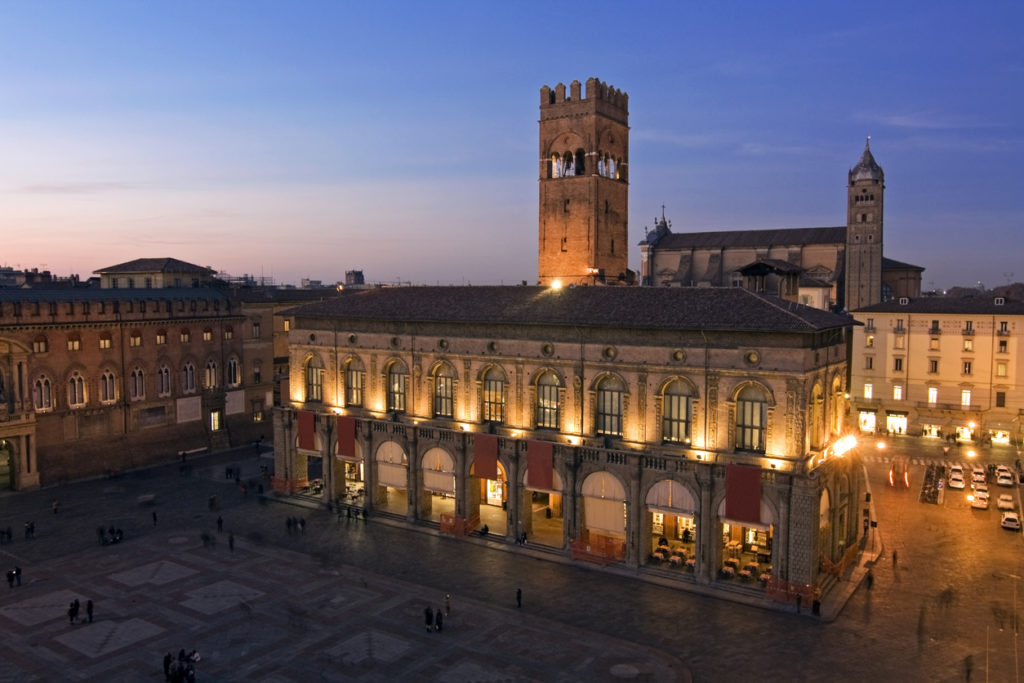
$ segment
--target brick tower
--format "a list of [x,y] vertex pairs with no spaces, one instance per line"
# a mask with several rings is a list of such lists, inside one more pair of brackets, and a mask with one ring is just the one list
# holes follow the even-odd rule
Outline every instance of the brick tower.
[[549,285],[558,280],[565,284],[617,284],[629,282],[628,253],[628,95],[591,77],[586,83],[586,95],[581,97],[581,83],[572,81],[567,97],[565,84],[559,83],[553,90],[547,86],[541,88],[539,135],[540,150],[538,279],[540,284]]
[[883,208],[884,190],[884,174],[882,168],[876,163],[870,150],[868,137],[864,151],[857,165],[848,172],[848,210],[843,302],[846,311],[853,311],[882,301]]

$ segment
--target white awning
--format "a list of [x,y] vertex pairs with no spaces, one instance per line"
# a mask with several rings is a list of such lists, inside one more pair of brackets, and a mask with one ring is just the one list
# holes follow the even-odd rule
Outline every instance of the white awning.
[[434,493],[455,494],[455,477],[450,473],[440,471],[425,469],[423,472],[423,488]]
[[407,468],[403,466],[391,464],[384,462],[377,462],[377,484],[405,490],[408,486],[408,479]]
[[526,482],[528,479],[527,475],[528,469],[524,469],[522,478],[524,489],[534,491],[557,494],[561,494],[564,489],[564,484],[559,474],[556,470],[552,470],[552,489],[544,489],[528,486]]
[[589,530],[603,531],[619,535],[625,535],[625,510],[623,501],[590,497],[584,497],[584,517],[585,525]]
[[593,473],[586,478],[583,484],[582,493],[583,497],[591,497],[601,499],[616,500],[622,502],[626,500],[625,490],[622,484],[617,477],[608,472],[602,471]]
[[646,498],[646,505],[650,508],[657,508],[659,512],[669,511],[669,514],[695,514],[697,507],[692,494],[679,482],[672,480],[661,480],[651,487]]

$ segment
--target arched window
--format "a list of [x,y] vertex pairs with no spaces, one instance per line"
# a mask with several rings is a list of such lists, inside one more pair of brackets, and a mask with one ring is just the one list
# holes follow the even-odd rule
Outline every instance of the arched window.
[[45,411],[52,410],[53,406],[51,383],[46,376],[36,379],[33,385],[33,402],[36,411]]
[[347,406],[363,406],[363,390],[365,373],[361,362],[357,359],[352,359],[346,364],[345,383],[345,402]]
[[620,379],[613,377],[607,377],[601,381],[597,388],[596,433],[605,435],[616,436],[622,436],[623,408],[623,396],[625,388]]
[[204,378],[204,388],[211,389],[218,387],[218,368],[216,362],[211,359],[206,363]]
[[71,408],[78,408],[84,406],[86,402],[85,382],[83,377],[77,371],[68,379],[68,403]]
[[765,452],[765,433],[768,398],[763,390],[759,386],[749,385],[740,391],[737,397],[736,426],[736,449],[760,452]]
[[393,362],[388,366],[386,378],[386,411],[406,412],[407,381],[408,375],[403,365],[398,362]]
[[441,363],[434,372],[433,403],[433,413],[435,417],[452,418],[454,414],[454,373],[450,365],[446,363]]
[[544,373],[537,379],[536,423],[538,428],[555,429],[560,429],[560,381],[555,373],[549,371]]
[[195,366],[190,362],[186,362],[182,369],[182,393],[194,393],[196,389],[195,374]]
[[504,374],[499,368],[492,368],[484,375],[483,388],[483,403],[482,417],[483,421],[492,422],[500,424],[504,422],[505,392],[505,383]]
[[585,159],[586,155],[584,150],[581,148],[576,150],[575,155],[574,171],[572,175],[580,176],[585,175]]
[[129,392],[131,400],[140,400],[145,397],[144,378],[144,374],[141,368],[135,368],[130,372],[129,381]]
[[324,369],[322,361],[318,357],[314,356],[307,360],[305,373],[306,385],[306,401],[323,401],[323,391]]
[[241,381],[240,376],[238,359],[235,357],[230,357],[227,363],[226,370],[227,377],[226,378],[227,385],[231,387],[235,387],[239,385]]
[[169,373],[169,368],[165,365],[157,369],[157,390],[159,396],[169,396],[171,393],[171,389]]
[[692,402],[691,388],[687,383],[680,380],[674,380],[665,387],[663,397],[662,436],[663,441],[673,443],[689,443],[691,436]]
[[112,372],[108,370],[103,372],[100,377],[100,399],[101,403],[106,404],[113,403],[116,399],[116,391],[115,378]]

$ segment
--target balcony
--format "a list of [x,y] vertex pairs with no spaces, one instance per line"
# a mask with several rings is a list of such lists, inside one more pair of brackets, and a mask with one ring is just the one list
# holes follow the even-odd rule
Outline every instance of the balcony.
[[906,334],[906,328],[902,326],[897,326],[892,329],[892,333],[898,335],[902,335]]
[[941,335],[941,330],[939,327],[933,326],[929,328],[928,333],[930,335]]
[[876,332],[876,328],[873,322],[865,325],[865,332],[868,333],[874,333]]
[[965,336],[972,336],[976,333],[975,332],[972,326],[971,328],[964,328],[962,331],[962,335]]
[[932,403],[925,401],[918,401],[916,404],[918,408],[937,410],[962,412],[981,411],[981,406],[975,404],[969,405],[963,405],[959,403],[944,403],[936,402]]
[[997,330],[996,331],[996,335],[1002,337],[1009,336],[1011,332],[1007,329],[999,329]]

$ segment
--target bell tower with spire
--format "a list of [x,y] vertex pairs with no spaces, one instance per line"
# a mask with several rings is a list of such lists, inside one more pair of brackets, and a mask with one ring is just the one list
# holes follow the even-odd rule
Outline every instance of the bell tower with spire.
[[846,311],[853,311],[882,301],[883,210],[884,204],[884,173],[871,154],[869,136],[866,142],[864,151],[857,165],[848,172],[848,201],[843,302]]
[[568,89],[561,82],[554,88],[541,87],[539,134],[540,151],[538,280],[541,285],[549,285],[557,280],[564,284],[615,284],[628,282],[628,95],[591,77],[581,97],[581,83],[573,80]]

